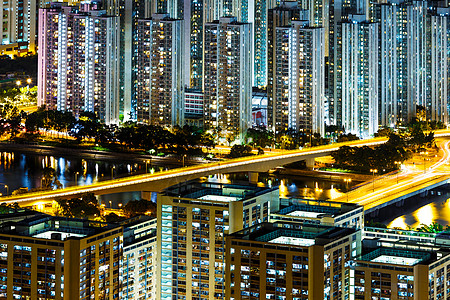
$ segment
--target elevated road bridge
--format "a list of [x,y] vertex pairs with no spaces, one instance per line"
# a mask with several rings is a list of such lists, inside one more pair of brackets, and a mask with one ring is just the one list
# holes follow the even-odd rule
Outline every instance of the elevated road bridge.
[[[73,186],[62,189],[40,192],[33,192],[17,195],[12,195],[0,198],[0,202],[12,203],[16,202],[22,205],[32,205],[38,203],[51,201],[57,198],[72,198],[85,193],[93,193],[97,195],[137,191],[148,191],[159,192],[171,186],[190,180],[219,173],[249,172],[253,173],[266,172],[277,167],[303,160],[310,161],[318,157],[330,155],[331,152],[336,150],[342,146],[374,146],[387,142],[387,137],[346,142],[298,150],[282,151],[255,156],[246,157],[174,169],[152,174],[145,174],[94,183],[95,184],[80,186]],[[436,137],[450,136],[450,130],[443,130],[435,133]],[[356,199],[351,201],[364,201]]]
[[255,156],[246,157],[168,170],[152,174],[145,174],[94,183],[95,184],[80,186],[73,186],[62,189],[47,191],[33,192],[17,195],[12,195],[0,198],[0,202],[12,203],[16,202],[22,205],[32,205],[36,203],[50,201],[57,198],[71,198],[86,193],[93,193],[97,195],[109,194],[122,192],[143,191],[148,191],[159,192],[171,186],[190,180],[219,173],[250,172],[266,172],[277,167],[298,161],[305,160],[313,160],[317,157],[326,156],[337,149],[342,146],[375,146],[386,142],[388,138],[373,138],[375,139],[353,141],[298,150],[282,151]]

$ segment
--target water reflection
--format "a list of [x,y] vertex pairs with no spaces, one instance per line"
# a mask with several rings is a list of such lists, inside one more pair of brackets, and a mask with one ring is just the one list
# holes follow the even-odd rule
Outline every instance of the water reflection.
[[414,209],[411,211],[407,211],[407,213],[392,220],[387,222],[387,226],[390,228],[394,228],[394,227],[406,229],[411,228],[417,228],[424,224],[429,225],[435,222],[440,224],[444,226],[450,225],[450,193],[445,193],[440,196],[434,197],[432,203],[425,204],[421,207]]
[[[16,152],[0,152],[0,183],[9,185],[9,193],[22,187],[30,189],[40,187],[44,168],[51,167],[55,169],[58,179],[64,187],[75,185],[85,185],[94,183],[100,181],[111,179],[112,174],[115,178],[135,174],[145,173],[145,162],[140,163],[127,161],[116,162],[118,160],[97,160],[85,159],[74,157],[67,157],[47,155],[27,154]],[[155,166],[149,167],[149,172],[153,173],[157,170],[161,170],[165,167],[159,166],[154,162]]]
[[[5,194],[4,188],[1,184],[7,184],[9,188],[9,193],[22,187],[30,189],[40,187],[44,168],[51,167],[55,169],[58,179],[64,187],[76,185],[88,185],[96,182],[130,175],[145,173],[145,162],[126,161],[108,160],[102,160],[84,159],[76,157],[66,157],[55,155],[26,154],[18,152],[0,152],[0,189],[0,193]],[[333,199],[340,196],[345,189],[345,182],[324,180],[313,178],[282,175],[271,175],[264,173],[259,173],[258,186],[273,186],[280,185],[280,196],[286,198],[292,197],[310,199]],[[128,200],[140,199],[140,192],[133,193],[120,193],[111,195],[99,196],[100,204],[116,207],[120,204],[124,205]],[[200,179],[213,182],[228,183],[248,183],[248,173],[235,173],[233,174],[219,174]],[[159,172],[171,167],[166,161],[152,163],[147,173]]]

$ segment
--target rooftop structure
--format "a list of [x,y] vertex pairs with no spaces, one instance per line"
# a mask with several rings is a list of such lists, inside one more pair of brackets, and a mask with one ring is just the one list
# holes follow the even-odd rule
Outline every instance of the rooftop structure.
[[348,297],[349,285],[347,277],[350,260],[358,255],[361,232],[357,229],[318,225],[314,224],[276,222],[278,223],[262,223],[234,233],[227,237],[226,250],[226,299],[246,299],[250,296],[260,299],[273,299],[275,296],[288,299],[302,299],[303,295],[308,295],[308,299],[343,299]]
[[278,189],[261,188],[254,185],[239,185],[215,183],[188,183],[180,184],[166,190],[164,194],[158,194],[157,225],[157,254],[158,266],[157,271],[158,299],[173,299],[174,295],[188,299],[198,298],[202,295],[209,295],[217,299],[230,299],[225,297],[225,238],[228,234],[268,220],[268,216],[271,209],[271,200],[278,200]]
[[[444,299],[449,296],[443,278],[447,278],[447,270],[450,266],[450,250],[429,243],[415,242],[404,240],[397,241],[377,239],[366,239],[363,243],[363,254],[353,262],[350,274],[354,287],[351,288],[354,299],[372,299],[376,298],[401,299]],[[371,283],[369,288],[367,282]]]
[[122,277],[121,270],[123,233],[120,226],[99,222],[42,215],[16,222],[7,222],[0,225],[0,298],[7,299],[23,299],[35,297],[47,299],[73,299],[74,295],[79,299],[100,299],[118,298],[122,289]]
[[299,222],[319,224],[331,226],[346,227],[352,227],[360,229],[364,227],[364,211],[363,207],[356,204],[328,201],[314,200],[290,199],[291,205],[282,209],[276,213],[272,213],[270,217],[271,222],[281,221],[288,222]]
[[148,216],[140,216],[120,222],[124,229],[123,267],[123,284],[122,299],[132,300],[145,298],[146,299],[156,299],[156,281],[154,276],[156,268],[156,218],[152,218]]

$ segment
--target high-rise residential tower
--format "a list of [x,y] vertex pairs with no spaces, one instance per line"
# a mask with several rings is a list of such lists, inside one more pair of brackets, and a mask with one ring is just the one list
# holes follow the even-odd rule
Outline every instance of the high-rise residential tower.
[[360,252],[361,230],[350,228],[343,228],[314,224],[290,222],[275,222],[258,224],[246,229],[228,235],[226,239],[226,298],[239,300],[248,299],[353,299],[349,296],[351,287],[349,272],[352,258],[356,257]]
[[335,104],[333,113],[338,125],[344,128],[346,132],[351,133],[363,138],[369,137],[378,131],[379,78],[378,23],[372,23],[365,21],[365,15],[350,16],[350,20],[346,22],[342,22],[337,28],[337,34],[339,42],[335,47],[334,63],[335,69],[334,77],[335,85],[334,96]]
[[25,53],[35,53],[37,44],[37,9],[40,1],[32,0],[5,0],[0,3],[0,22],[1,26],[0,35],[0,49],[4,45],[15,49],[11,53],[18,55]]
[[269,10],[268,17],[268,32],[267,51],[268,55],[267,66],[267,78],[268,82],[267,91],[268,96],[267,113],[267,123],[269,130],[275,133],[279,133],[280,131],[287,130],[287,115],[282,115],[275,109],[278,107],[287,107],[287,101],[288,94],[287,87],[283,87],[287,80],[280,82],[277,80],[282,80],[282,74],[278,73],[281,68],[288,68],[289,61],[286,59],[288,54],[288,49],[281,46],[284,43],[287,47],[289,42],[287,36],[283,34],[288,32],[293,20],[301,19],[301,12],[298,8],[297,2],[289,1],[291,2],[285,2],[281,5],[275,8]]
[[220,128],[222,137],[231,141],[238,137],[242,139],[251,123],[251,99],[252,87],[251,40],[252,36],[250,24],[238,22],[232,17],[224,17],[219,20],[205,25],[204,71],[204,128],[209,129]]
[[136,66],[136,80],[135,89],[137,121],[150,124],[165,126],[183,125],[183,117],[184,105],[183,90],[184,88],[182,58],[183,48],[182,37],[182,20],[172,19],[166,14],[154,14],[152,19],[144,19],[138,21],[137,37]]
[[380,125],[394,127],[407,123],[416,115],[416,106],[421,104],[426,110],[428,120],[448,122],[448,106],[449,72],[448,68],[449,52],[448,25],[449,19],[449,8],[436,8],[430,11],[426,2],[422,1],[401,2],[397,1],[390,1],[380,5],[380,64],[381,68],[380,79]]
[[65,6],[60,3],[55,3],[49,8],[39,9],[39,42],[40,48],[38,60],[38,105],[46,105],[47,108],[73,112],[76,117],[83,111],[93,112],[107,124],[118,123],[119,119],[119,38],[120,30],[118,17],[104,15],[104,11],[92,10],[87,6],[87,11],[81,11],[76,7]]
[[226,285],[225,278],[225,268],[227,263],[225,259],[225,238],[227,234],[266,221],[270,212],[271,200],[278,199],[278,189],[271,189],[252,186],[244,186],[213,183],[193,184],[187,183],[172,188],[159,196],[157,202],[157,257],[158,265],[157,270],[158,290],[157,299],[170,300],[175,298],[182,299],[229,299],[225,294]]
[[253,12],[249,11],[251,19],[246,21],[253,23],[253,30],[254,34],[253,43],[254,51],[253,49],[254,57],[254,78],[253,85],[260,88],[267,86],[267,64],[268,54],[267,50],[268,36],[268,16],[270,10],[278,5],[280,1],[274,0],[254,0],[254,5],[248,8],[253,8]]
[[431,103],[427,103],[427,118],[436,121],[440,121],[446,124],[449,120],[450,88],[450,37],[449,33],[450,27],[450,8],[446,8],[438,8],[436,12],[429,17],[430,23],[429,27],[431,31],[429,35],[431,39],[428,43],[431,51],[430,69],[431,77],[430,83],[431,87],[430,90],[431,94],[429,98]]
[[42,215],[16,222],[4,222],[0,227],[0,299],[55,299],[59,300],[78,299],[118,299],[122,292],[122,264],[123,230],[119,225],[112,225],[94,221]]
[[407,10],[405,6],[394,2],[380,5],[381,20],[380,25],[380,116],[379,120],[381,126],[395,127],[398,123],[407,121],[411,116],[415,114],[413,105],[408,105],[406,88],[408,84],[407,69],[407,32],[406,28],[407,18]]
[[273,76],[271,80],[275,88],[271,89],[272,119],[274,133],[282,133],[291,130],[308,133],[317,133],[324,134],[324,125],[325,75],[324,28],[308,27],[308,21],[291,21],[292,25],[287,27],[276,27],[275,32],[276,37],[273,48],[275,61],[273,65]]
[[[304,21],[294,21],[292,27],[292,38],[290,42],[292,46],[290,56],[292,64],[290,70],[290,93],[291,91],[289,107],[290,114],[289,123],[289,127],[297,131],[309,133],[319,133],[323,136],[325,132],[325,116],[324,112],[325,98],[325,28],[313,27],[308,27]],[[283,110],[281,107],[277,109]]]

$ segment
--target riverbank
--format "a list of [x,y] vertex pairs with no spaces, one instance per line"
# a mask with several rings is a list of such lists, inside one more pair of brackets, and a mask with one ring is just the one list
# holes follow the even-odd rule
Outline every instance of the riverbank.
[[349,178],[354,182],[363,182],[372,180],[372,175],[359,174],[351,173],[329,172],[325,171],[305,170],[294,169],[286,168],[278,168],[274,173],[276,174],[294,176],[298,176],[318,178],[325,180],[333,181],[342,180],[345,178]]
[[[79,157],[88,159],[111,160],[120,160],[134,162],[151,161],[151,162],[167,160],[178,162],[178,157],[161,157],[150,155],[141,154],[129,152],[127,153],[93,150],[50,146],[26,144],[4,143],[0,143],[0,151],[17,151],[23,153],[46,155],[54,155],[75,157]],[[208,162],[200,159],[186,159],[186,163],[195,164]]]

